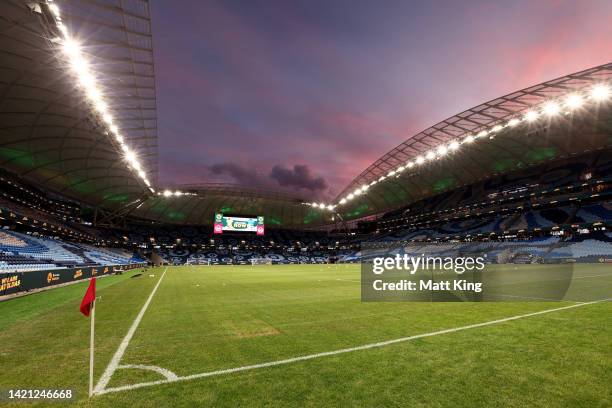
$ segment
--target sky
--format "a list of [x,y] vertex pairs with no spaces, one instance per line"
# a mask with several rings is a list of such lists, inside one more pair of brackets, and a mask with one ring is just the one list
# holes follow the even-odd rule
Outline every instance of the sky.
[[515,1],[305,0],[156,0],[151,2],[156,76],[160,174],[161,185],[225,182],[271,189],[289,189],[306,197],[332,199],[377,158],[422,130],[446,118],[491,99],[554,78],[612,61],[612,1],[579,1],[547,0]]

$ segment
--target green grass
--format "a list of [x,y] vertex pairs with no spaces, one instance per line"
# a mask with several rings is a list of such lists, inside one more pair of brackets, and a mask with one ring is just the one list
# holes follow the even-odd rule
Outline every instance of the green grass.
[[[77,309],[86,286],[82,283],[0,303],[0,388],[76,388],[79,397],[71,405],[99,407],[288,406],[516,406],[569,406],[602,407],[612,405],[612,304],[607,302],[371,349],[289,364],[102,395],[87,400],[89,320],[80,315]],[[345,348],[559,307],[572,302],[444,303],[361,303],[358,265],[290,265],[284,266],[170,267],[120,363],[165,367],[180,376],[266,362]],[[96,310],[96,381],[101,375],[164,270],[158,269],[133,279],[132,274],[102,279],[98,285],[101,298]],[[117,369],[108,386],[113,387],[163,379],[157,373],[133,369]],[[588,265],[579,268],[583,274],[599,274],[606,265]],[[48,402],[48,406],[66,406]]]

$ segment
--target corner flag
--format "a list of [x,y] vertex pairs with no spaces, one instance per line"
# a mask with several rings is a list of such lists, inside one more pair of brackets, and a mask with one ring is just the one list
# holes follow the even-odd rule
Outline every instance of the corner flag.
[[92,277],[86,292],[82,300],[80,307],[80,312],[89,317],[91,311],[90,346],[90,359],[89,382],[89,397],[92,397],[93,393],[93,377],[94,355],[94,349],[95,305],[95,293],[96,291],[95,286],[96,278]]
[[80,310],[85,316],[89,316],[95,299],[95,291],[96,293],[95,285],[95,281],[96,281],[95,277],[92,277],[86,292],[83,298],[80,306]]

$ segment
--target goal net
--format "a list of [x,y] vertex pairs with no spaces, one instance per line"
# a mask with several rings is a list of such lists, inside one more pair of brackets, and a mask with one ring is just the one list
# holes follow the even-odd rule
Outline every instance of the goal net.
[[268,258],[251,258],[251,264],[254,265],[272,265],[272,260],[271,260]]

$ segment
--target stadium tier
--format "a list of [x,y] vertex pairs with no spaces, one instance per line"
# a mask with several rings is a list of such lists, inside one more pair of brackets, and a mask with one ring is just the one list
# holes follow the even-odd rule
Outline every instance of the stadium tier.
[[146,262],[143,258],[120,249],[109,249],[96,247],[82,243],[63,241],[59,239],[54,239],[23,234],[14,231],[0,230],[0,272],[10,273],[16,272],[86,266],[127,265]]

